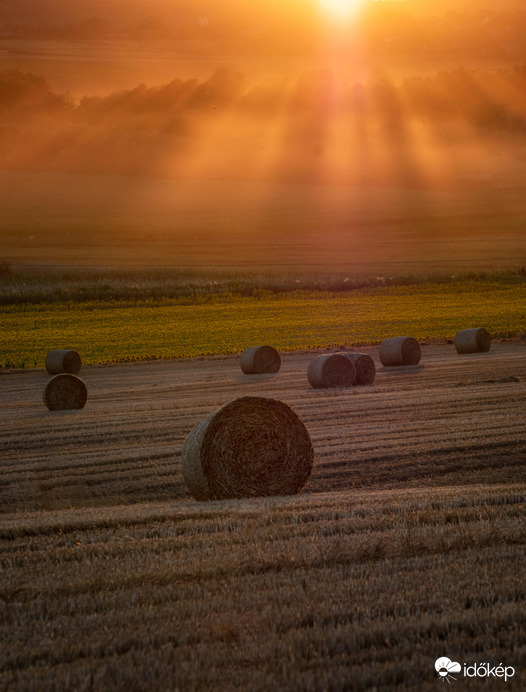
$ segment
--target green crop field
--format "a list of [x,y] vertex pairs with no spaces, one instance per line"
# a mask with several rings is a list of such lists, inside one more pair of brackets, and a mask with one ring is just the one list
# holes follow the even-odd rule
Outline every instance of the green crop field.
[[516,283],[481,282],[464,280],[445,284],[381,287],[338,293],[301,291],[275,294],[263,291],[247,297],[231,294],[190,298],[117,301],[105,300],[34,305],[28,304],[2,306],[1,367],[42,367],[48,349],[65,347],[78,349],[85,364],[147,359],[191,357],[239,352],[253,343],[269,343],[282,350],[375,343],[391,336],[406,334],[419,339],[453,338],[457,330],[475,326],[484,327],[494,335],[513,336],[526,331],[526,280]]

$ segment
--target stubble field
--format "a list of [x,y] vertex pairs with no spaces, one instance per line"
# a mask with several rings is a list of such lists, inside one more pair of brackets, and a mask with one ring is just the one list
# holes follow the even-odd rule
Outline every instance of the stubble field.
[[[526,370],[523,340],[495,342],[488,354],[458,356],[452,344],[426,344],[420,366],[382,370],[374,348],[365,349],[376,361],[377,375],[374,386],[322,391],[310,389],[305,373],[313,352],[284,353],[282,369],[276,376],[244,376],[235,357],[87,367],[82,373],[90,394],[83,411],[49,413],[41,401],[41,391],[48,377],[39,370],[0,375],[4,401],[4,434],[2,438],[2,639],[5,649],[0,681],[9,690],[87,689],[232,690],[436,689],[435,659],[445,654],[465,662],[503,662],[517,671],[505,689],[524,688],[526,653],[524,558],[526,488],[524,413]],[[297,497],[198,503],[188,497],[180,470],[182,444],[193,425],[208,413],[242,395],[270,396],[289,403],[309,428],[315,451],[315,468],[305,491]],[[502,679],[485,682],[485,689],[501,689]],[[481,680],[463,680],[470,689],[480,689]]]

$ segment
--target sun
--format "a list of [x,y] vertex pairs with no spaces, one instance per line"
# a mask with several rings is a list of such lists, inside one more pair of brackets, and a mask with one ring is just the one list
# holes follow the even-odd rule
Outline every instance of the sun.
[[363,0],[318,0],[325,12],[335,18],[343,18],[349,16],[355,12],[363,2]]

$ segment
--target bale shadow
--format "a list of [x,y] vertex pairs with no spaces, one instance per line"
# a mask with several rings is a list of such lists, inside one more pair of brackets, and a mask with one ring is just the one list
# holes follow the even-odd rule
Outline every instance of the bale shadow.
[[425,366],[422,364],[416,364],[418,365],[395,366],[391,366],[387,367],[383,366],[378,369],[378,372],[384,373],[392,375],[398,375],[410,373],[417,373],[419,374],[425,370]]
[[266,373],[262,374],[241,374],[236,378],[236,382],[241,383],[247,384],[251,384],[261,382],[265,382],[273,380],[278,377],[279,373]]

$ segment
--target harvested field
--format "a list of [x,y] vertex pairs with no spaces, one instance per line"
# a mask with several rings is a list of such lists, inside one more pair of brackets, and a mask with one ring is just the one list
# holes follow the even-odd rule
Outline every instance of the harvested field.
[[[314,352],[283,353],[280,373],[253,377],[240,373],[238,356],[86,367],[82,374],[91,394],[83,411],[46,411],[40,394],[47,377],[41,370],[0,374],[3,402],[3,434],[0,440],[1,476],[2,623],[0,631],[5,651],[0,670],[0,688],[12,690],[85,689],[250,690],[435,690],[439,683],[433,662],[445,654],[463,662],[487,661],[516,668],[505,689],[520,690],[526,685],[525,570],[526,445],[525,414],[526,376],[525,341],[493,342],[490,353],[457,355],[453,344],[424,344],[420,365],[382,369],[375,348],[360,349],[374,358],[378,373],[372,386],[325,390],[311,389],[305,374]],[[273,397],[290,405],[306,424],[315,449],[315,467],[305,490],[297,497],[198,503],[188,497],[181,473],[181,448],[194,423],[234,398],[248,395]],[[503,680],[484,681],[484,689],[502,689]]]
[[286,402],[307,425],[315,448],[315,468],[305,492],[344,491],[360,488],[413,487],[526,481],[526,440],[524,403],[526,388],[525,341],[494,342],[489,353],[458,356],[452,344],[423,346],[420,365],[383,369],[374,348],[360,348],[373,357],[378,371],[372,387],[315,391],[308,383],[306,373],[314,352],[283,353],[281,372],[275,375],[242,375],[237,357],[166,361],[83,368],[83,377],[90,394],[84,411],[50,412],[42,405],[41,392],[49,376],[40,370],[0,375],[4,398],[4,432],[0,448],[2,463],[1,510],[9,512],[187,499],[180,468],[180,454],[185,438],[196,423],[238,396],[265,396]]

